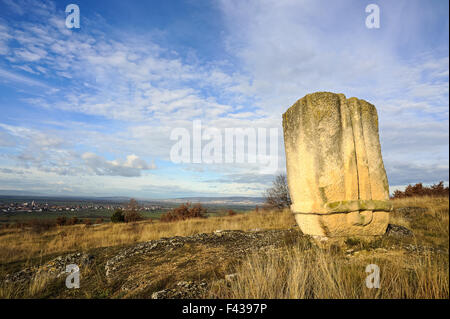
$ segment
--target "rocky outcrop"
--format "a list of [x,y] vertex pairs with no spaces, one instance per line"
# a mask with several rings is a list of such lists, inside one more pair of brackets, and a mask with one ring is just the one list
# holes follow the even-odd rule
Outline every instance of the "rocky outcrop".
[[242,256],[253,250],[264,249],[282,245],[288,237],[299,237],[299,232],[293,228],[289,230],[273,230],[253,231],[247,232],[236,230],[218,230],[213,233],[207,233],[197,234],[192,236],[164,238],[141,243],[129,248],[124,249],[106,262],[105,267],[106,277],[110,280],[114,278],[116,273],[126,266],[126,263],[130,258],[153,253],[163,254],[178,248],[180,248],[187,244],[200,244],[215,247],[224,247],[231,254],[235,257]]
[[176,284],[174,288],[166,289],[160,291],[154,292],[151,297],[153,299],[191,299],[202,298],[207,293],[208,283],[204,280],[202,281],[181,281]]
[[81,268],[82,267],[90,265],[94,261],[94,256],[82,253],[74,253],[66,255],[57,257],[46,263],[44,265],[32,267],[28,267],[20,271],[10,274],[6,275],[5,280],[6,283],[25,283],[29,282],[34,278],[41,275],[45,276],[49,278],[54,279],[67,275],[66,270],[66,265],[74,264]]

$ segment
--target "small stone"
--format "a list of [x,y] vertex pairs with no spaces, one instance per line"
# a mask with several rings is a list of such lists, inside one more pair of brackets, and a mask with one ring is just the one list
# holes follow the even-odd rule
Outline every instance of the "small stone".
[[387,227],[385,235],[387,236],[402,237],[409,237],[413,236],[413,232],[405,227],[403,226],[391,224],[390,223]]
[[225,280],[228,281],[232,281],[236,279],[237,279],[238,274],[236,273],[231,273],[233,274],[229,274],[225,276]]
[[328,241],[329,239],[328,237],[324,236],[323,236],[316,235],[312,236],[312,238],[321,242]]

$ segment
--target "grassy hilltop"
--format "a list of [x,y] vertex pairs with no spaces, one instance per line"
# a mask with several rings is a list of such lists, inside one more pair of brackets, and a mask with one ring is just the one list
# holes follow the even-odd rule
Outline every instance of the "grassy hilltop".
[[[151,298],[163,297],[266,298],[449,298],[449,292],[449,204],[448,197],[415,197],[392,200],[396,210],[391,214],[391,224],[403,226],[412,231],[412,235],[397,233],[367,241],[361,238],[349,238],[345,240],[331,240],[321,243],[299,232],[289,211],[254,211],[244,214],[169,222],[147,220],[131,223],[63,226],[40,231],[10,228],[0,230],[0,298],[128,298],[132,297]],[[59,271],[60,261],[70,254],[77,256],[89,256],[89,262],[81,266],[81,288],[68,290],[65,286],[65,275],[57,278],[48,274]],[[368,289],[365,284],[367,264],[377,264],[380,269],[380,289]],[[17,274],[17,278],[29,278],[25,280],[7,280],[7,274]],[[223,230],[240,230],[245,232],[227,232]]]

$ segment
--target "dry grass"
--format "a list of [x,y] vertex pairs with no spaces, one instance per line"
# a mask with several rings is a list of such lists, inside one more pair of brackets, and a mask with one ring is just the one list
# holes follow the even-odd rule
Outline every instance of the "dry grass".
[[294,218],[288,211],[282,212],[260,212],[221,217],[211,217],[207,219],[191,219],[183,221],[167,223],[145,221],[127,224],[119,223],[108,223],[98,226],[77,225],[60,227],[41,233],[36,233],[31,230],[9,229],[0,230],[0,264],[21,260],[36,258],[50,254],[77,251],[86,251],[94,248],[114,246],[121,246],[165,237],[182,236],[188,236],[200,233],[208,233],[219,229],[226,230],[277,229],[288,228],[295,224]]
[[392,201],[395,208],[408,207],[417,207],[424,208],[426,212],[407,215],[403,214],[391,214],[390,222],[394,224],[401,225],[413,230],[415,235],[418,240],[431,245],[448,247],[449,231],[449,197],[411,197],[413,198],[396,199]]
[[45,274],[36,274],[29,283],[23,284],[7,284],[5,283],[0,286],[0,299],[23,298],[35,298],[42,297],[42,294],[54,280]]
[[411,197],[391,200],[395,208],[402,207],[421,207],[426,208],[430,210],[443,209],[448,209],[449,205],[449,197],[434,197],[424,196],[422,197]]
[[[427,208],[423,212],[411,215],[398,213],[391,214],[391,223],[405,226],[413,230],[415,237],[406,243],[421,247],[429,247],[440,250],[440,252],[420,251],[411,252],[399,247],[392,249],[392,244],[400,244],[389,239],[383,239],[370,243],[365,243],[357,239],[351,239],[352,245],[319,247],[315,245],[309,246],[303,244],[272,251],[266,254],[253,254],[235,268],[238,278],[230,283],[219,281],[212,288],[210,296],[221,298],[421,298],[449,298],[449,259],[448,254],[449,198],[418,197],[393,200],[394,207],[418,207]],[[380,289],[368,289],[365,284],[366,268],[370,263],[380,266]],[[351,247],[358,250],[358,254],[348,254],[347,249]]]
[[[374,253],[368,258],[351,257],[351,261],[342,254],[337,254],[326,250],[315,248],[306,251],[297,247],[291,247],[264,254],[255,254],[250,256],[236,268],[238,275],[237,279],[227,284],[220,282],[212,288],[211,297],[226,298],[274,298],[281,299],[292,298],[296,299],[311,298],[331,299],[364,298],[449,298],[448,256],[426,254],[422,256],[407,256],[399,252],[386,255]],[[365,270],[368,264],[377,264],[380,268],[380,289],[370,289],[366,287],[365,282],[367,274]]]
[[48,275],[44,274],[38,274],[33,277],[29,286],[28,287],[28,295],[31,297],[37,296],[43,291],[47,288],[48,284],[52,281],[50,277]]
[[[392,213],[391,223],[405,226],[414,231],[414,238],[403,239],[387,238],[367,243],[354,238],[334,246],[318,247],[315,242],[306,236],[284,247],[250,255],[239,264],[230,264],[229,272],[238,272],[237,280],[230,282],[212,276],[212,287],[208,296],[222,298],[449,298],[449,262],[448,258],[449,216],[449,198],[420,198],[393,199],[394,207],[421,207],[426,209],[415,213]],[[165,237],[186,236],[218,230],[286,229],[296,224],[290,212],[260,212],[232,216],[197,219],[166,223],[144,221],[126,224],[105,224],[98,226],[77,225],[60,227],[39,233],[29,230],[5,229],[0,231],[0,265],[17,264],[22,268],[34,263],[40,263],[51,254],[63,254],[74,251],[88,251],[102,247],[117,247]],[[25,287],[0,285],[0,298],[61,296],[59,291],[52,291],[54,283],[48,283],[45,278],[36,278]],[[99,264],[99,269],[90,270],[89,281],[94,288],[82,290],[85,298],[122,297],[104,280],[103,267]],[[206,269],[198,263],[197,269],[191,267],[192,255],[206,253],[197,248],[190,252],[188,248],[172,258],[173,267],[187,264],[181,277],[173,279],[180,280],[194,275],[192,271],[204,271],[206,276],[216,268]],[[368,289],[365,284],[366,273],[365,269],[368,264],[377,264],[381,271],[381,289]],[[164,283],[157,283],[144,291],[151,294],[150,288],[158,289],[174,283],[167,283],[174,271],[165,269],[168,256],[161,256],[160,268],[161,278],[166,278]],[[153,278],[156,272],[136,266],[136,279]],[[402,245],[433,248],[415,251],[406,250]],[[222,255],[217,251],[210,251],[203,266],[215,254]],[[63,292],[65,297],[71,297],[70,292]],[[209,261],[213,266],[218,263]]]

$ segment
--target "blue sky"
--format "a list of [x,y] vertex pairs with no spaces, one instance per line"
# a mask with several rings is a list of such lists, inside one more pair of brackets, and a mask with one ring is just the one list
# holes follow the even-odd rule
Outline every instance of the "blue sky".
[[[174,128],[192,128],[192,121],[201,119],[203,127],[279,128],[278,172],[285,171],[281,127],[281,114],[298,99],[313,91],[330,91],[366,99],[377,106],[383,157],[392,190],[415,182],[433,183],[443,180],[448,182],[449,38],[448,1],[318,1],[314,0],[280,1],[257,0],[251,1],[72,1],[0,0],[0,190],[15,190],[55,195],[133,196],[140,198],[235,195],[259,196],[272,180],[272,174],[261,173],[257,164],[173,164],[169,155],[174,142],[169,137]],[[81,14],[81,29],[67,29],[65,7],[71,3],[78,4]],[[380,29],[367,29],[365,8],[370,2],[380,6]]]

